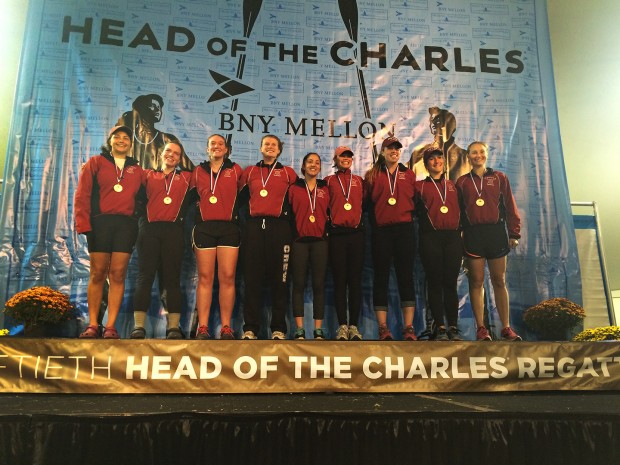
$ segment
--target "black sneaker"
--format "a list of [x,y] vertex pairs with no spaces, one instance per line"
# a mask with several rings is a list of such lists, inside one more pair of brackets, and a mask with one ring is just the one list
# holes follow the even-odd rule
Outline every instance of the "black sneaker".
[[445,328],[443,327],[438,327],[437,330],[434,340],[437,341],[441,341],[445,342],[450,340],[447,332]]
[[184,335],[179,327],[171,327],[173,328],[168,328],[166,331],[166,339],[184,339]]
[[323,330],[322,328],[318,328],[314,330],[313,335],[315,340],[323,340],[325,339],[325,335]]
[[130,339],[145,339],[146,335],[145,327],[141,327],[137,326],[138,327],[134,327],[134,328],[130,334]]
[[463,341],[463,340],[460,334],[460,330],[455,326],[450,326],[447,332],[448,336],[451,341]]

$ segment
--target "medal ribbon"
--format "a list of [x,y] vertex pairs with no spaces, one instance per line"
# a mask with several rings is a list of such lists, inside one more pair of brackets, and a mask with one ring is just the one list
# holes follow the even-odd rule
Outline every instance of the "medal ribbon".
[[481,179],[481,186],[479,191],[475,182],[471,170],[470,172],[470,177],[477,193],[479,199],[481,197],[483,189],[483,179],[484,173]]
[[167,196],[169,197],[170,189],[171,191],[172,184],[175,178],[175,171],[177,170],[174,170],[170,173],[172,173],[172,177],[169,185],[168,186],[167,179],[167,175],[164,175],[164,180],[166,195]]
[[213,171],[210,165],[210,189],[212,194],[215,195],[215,190],[217,182],[218,182],[219,176],[222,170],[223,164],[218,171],[214,182],[213,175]]
[[311,195],[311,191],[305,179],[304,181],[308,195],[311,210],[311,214],[313,215],[315,211],[316,201],[317,190],[318,190],[316,185],[313,192]]
[[[339,175],[338,177],[338,173],[336,173],[336,176],[341,187],[345,201],[346,202],[348,203],[349,198],[352,184],[352,173],[349,173],[350,177],[349,181],[348,190],[345,192],[344,186],[341,181]],[[346,176],[346,172],[342,172],[344,173],[342,174]]]
[[440,190],[437,185],[438,184],[432,177],[431,179],[432,181],[439,194],[441,200],[443,205],[445,206],[446,201],[447,197],[447,183],[444,179],[439,181],[440,184],[443,180],[444,186],[444,192],[443,197]]
[[397,165],[395,172],[394,180],[394,184],[392,186],[392,178],[388,168],[386,167],[386,173],[388,177],[389,186],[391,197],[394,197],[394,192],[395,194],[397,180],[399,172],[399,166]]
[[261,167],[260,172],[263,189],[265,189],[270,177],[273,172],[273,168],[275,167],[275,161],[273,165],[267,167],[268,169],[268,175],[266,179],[263,178],[263,175],[262,168],[264,165],[264,161],[261,160]]

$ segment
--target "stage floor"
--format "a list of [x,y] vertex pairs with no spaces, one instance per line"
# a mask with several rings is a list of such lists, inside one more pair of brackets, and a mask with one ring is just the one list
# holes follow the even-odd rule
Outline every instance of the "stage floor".
[[189,395],[168,394],[164,395],[125,395],[0,394],[0,416],[26,415],[109,416],[195,413],[200,414],[236,414],[255,415],[293,413],[380,414],[404,413],[413,414],[449,413],[498,414],[528,417],[553,416],[587,417],[600,416],[620,419],[620,392],[584,392],[554,391],[541,393],[481,393],[417,394],[413,393],[391,394],[346,394],[338,393],[238,395],[229,394]]
[[314,394],[138,395],[0,394],[0,464],[65,465],[163,465],[216,463],[230,464],[323,464],[340,463],[378,465],[397,463],[469,464],[474,463],[549,465],[620,463],[620,394],[616,392],[586,392],[555,391],[527,393],[365,394],[318,393]]

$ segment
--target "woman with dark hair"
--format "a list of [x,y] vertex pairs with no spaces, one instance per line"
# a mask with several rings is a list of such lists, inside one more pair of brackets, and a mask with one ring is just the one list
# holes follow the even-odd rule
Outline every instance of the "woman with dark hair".
[[415,243],[413,218],[415,177],[414,173],[399,162],[402,145],[396,137],[390,136],[383,141],[380,155],[377,161],[367,173],[365,178],[368,185],[368,197],[372,204],[371,215],[373,224],[372,235],[372,249],[374,273],[373,286],[373,302],[379,329],[379,340],[393,340],[393,336],[387,325],[389,275],[392,261],[395,268],[401,307],[403,313],[404,327],[402,336],[404,340],[413,341],[417,340],[413,324],[415,305],[414,273]]
[[297,180],[289,189],[289,198],[294,218],[294,241],[292,245],[291,258],[293,288],[292,292],[293,310],[297,328],[294,337],[296,339],[305,339],[304,318],[304,294],[309,270],[312,278],[314,329],[313,333],[314,339],[325,339],[325,334],[322,328],[322,322],[324,317],[325,297],[325,281],[328,259],[328,245],[326,239],[326,227],[328,216],[329,192],[324,181],[318,178],[321,168],[321,160],[318,154],[311,152],[304,156],[302,163],[301,171],[304,177]]
[[460,210],[457,190],[455,184],[446,177],[446,163],[442,149],[432,146],[423,151],[423,163],[429,175],[426,179],[416,182],[416,209],[419,219],[419,249],[426,276],[428,295],[428,304],[432,313],[435,326],[434,337],[435,341],[461,340],[458,327],[458,305],[457,282],[462,260],[463,251],[460,228]]
[[329,191],[330,204],[329,245],[329,257],[334,283],[335,307],[339,326],[336,335],[336,340],[361,340],[362,336],[358,328],[362,302],[362,277],[364,258],[364,229],[362,219],[362,205],[365,193],[365,184],[362,177],[352,174],[353,152],[349,147],[341,146],[335,149],[333,160],[336,173],[326,177],[325,182]]
[[260,150],[263,158],[255,165],[247,167],[243,172],[239,185],[243,195],[249,197],[249,217],[245,225],[243,241],[245,291],[244,296],[244,330],[243,339],[257,339],[257,334],[260,328],[260,312],[263,300],[263,285],[265,281],[270,288],[271,292],[272,313],[271,322],[272,339],[286,339],[286,315],[288,308],[288,298],[287,275],[292,238],[290,220],[290,206],[288,202],[288,188],[298,179],[294,169],[277,162],[284,146],[276,135],[267,135],[262,138]]
[[137,243],[138,263],[139,268],[134,296],[134,319],[135,325],[130,335],[130,339],[142,339],[146,337],[145,322],[147,313],[151,300],[151,291],[155,275],[159,270],[161,287],[166,293],[168,315],[166,339],[182,339],[183,335],[179,327],[180,315],[182,304],[180,280],[182,260],[184,252],[184,220],[191,197],[189,193],[191,188],[191,172],[181,170],[179,165],[183,148],[179,142],[169,142],[165,146],[161,156],[162,170],[144,170],[145,195],[147,199],[146,214],[141,218]]
[[521,337],[510,327],[509,298],[505,280],[506,272],[507,254],[519,244],[521,222],[517,206],[507,176],[503,173],[486,167],[488,156],[488,144],[476,140],[468,146],[467,152],[472,168],[471,172],[460,177],[456,183],[460,199],[462,215],[463,235],[470,299],[477,327],[476,339],[480,341],[492,340],[491,336],[484,324],[484,276],[485,264],[488,265],[496,307],[502,324],[501,339],[509,341],[520,341]]
[[142,184],[142,170],[135,160],[127,155],[131,152],[133,133],[127,126],[116,126],[110,130],[106,145],[101,148],[101,154],[90,158],[83,167],[80,174],[74,201],[76,229],[78,233],[86,234],[90,259],[90,275],[87,294],[89,317],[89,325],[79,338],[99,338],[98,316],[105,282],[109,280],[107,323],[103,332],[103,338],[118,339],[119,336],[114,326],[123,299],[127,267],[138,233],[138,226],[135,213],[136,207],[136,197]]
[[219,302],[221,322],[220,339],[235,339],[234,332],[231,326],[231,321],[235,299],[235,275],[240,243],[240,232],[238,218],[238,185],[242,172],[240,166],[229,159],[230,149],[224,137],[215,133],[207,140],[207,149],[208,161],[202,162],[194,171],[193,180],[198,192],[200,218],[193,231],[193,245],[196,257],[198,272],[198,285],[196,291],[196,301],[198,320],[196,339],[206,339],[210,337],[208,325],[216,266],[219,286]]

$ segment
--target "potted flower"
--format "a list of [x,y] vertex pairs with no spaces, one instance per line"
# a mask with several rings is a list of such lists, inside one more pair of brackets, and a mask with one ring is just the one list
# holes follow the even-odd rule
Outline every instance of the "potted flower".
[[569,331],[578,325],[585,317],[585,310],[577,304],[565,298],[552,298],[530,307],[523,312],[523,320],[526,326],[538,334],[542,339],[551,340],[567,340]]
[[75,315],[75,308],[66,294],[46,286],[36,286],[29,289],[19,292],[9,299],[5,304],[4,313],[15,320],[20,321],[24,323],[24,333],[27,335],[33,332],[41,332],[45,333],[45,329],[51,327],[57,327],[62,323],[74,319]]
[[573,341],[607,341],[620,340],[620,326],[604,326],[606,327],[601,327],[589,329],[583,331],[576,335],[573,339]]

